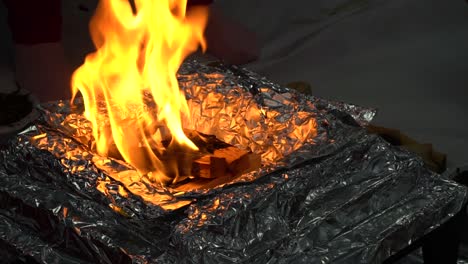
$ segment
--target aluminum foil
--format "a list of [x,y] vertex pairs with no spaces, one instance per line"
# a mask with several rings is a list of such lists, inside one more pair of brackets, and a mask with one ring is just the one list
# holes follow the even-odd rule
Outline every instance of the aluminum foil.
[[[7,261],[50,263],[354,263],[379,263],[444,222],[463,208],[467,199],[466,190],[452,181],[429,171],[420,159],[405,150],[392,146],[376,135],[368,134],[362,126],[369,122],[375,114],[374,110],[303,95],[277,85],[247,70],[223,65],[208,66],[188,61],[182,66],[178,76],[181,87],[185,89],[194,120],[193,129],[212,134],[229,143],[262,155],[263,167],[257,171],[209,189],[180,192],[170,186],[160,186],[137,174],[132,167],[122,161],[100,156],[93,152],[90,124],[82,117],[83,106],[79,103],[55,102],[42,106],[42,118],[0,151],[0,243]],[[307,128],[299,132],[291,129],[301,127]]]

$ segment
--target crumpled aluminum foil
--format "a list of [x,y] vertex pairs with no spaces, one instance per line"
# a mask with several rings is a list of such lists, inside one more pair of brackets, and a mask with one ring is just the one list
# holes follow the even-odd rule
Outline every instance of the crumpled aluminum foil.
[[[193,129],[212,134],[227,142],[263,155],[263,165],[261,169],[210,189],[180,192],[170,187],[159,186],[138,175],[129,165],[121,161],[99,156],[93,152],[90,126],[81,114],[83,105],[57,102],[42,106],[43,118],[0,151],[0,242],[6,261],[50,263],[362,263],[379,263],[438,226],[463,208],[467,199],[466,190],[452,181],[433,173],[424,167],[422,160],[402,149],[392,146],[376,135],[368,134],[362,126],[370,122],[375,114],[374,110],[303,95],[277,85],[245,69],[220,65],[211,67],[188,61],[180,69],[179,82],[186,91],[190,106],[197,124]],[[291,132],[292,127],[312,123],[314,129],[301,133]]]

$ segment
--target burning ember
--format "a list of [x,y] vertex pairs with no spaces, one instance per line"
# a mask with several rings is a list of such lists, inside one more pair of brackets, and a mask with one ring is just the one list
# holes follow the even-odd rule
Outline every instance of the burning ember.
[[[135,0],[137,9],[134,15],[128,0],[101,0],[90,25],[91,35],[97,51],[87,57],[85,62],[74,74],[72,80],[73,93],[80,91],[83,96],[85,107],[85,116],[92,124],[97,152],[106,157],[114,143],[121,157],[133,166],[142,174],[148,174],[155,181],[165,183],[176,180],[179,176],[177,160],[162,162],[160,156],[167,152],[172,152],[176,149],[198,150],[197,146],[184,133],[183,124],[190,124],[190,115],[184,93],[179,89],[176,74],[184,58],[199,47],[205,48],[203,33],[207,18],[207,10],[201,7],[194,9],[188,14],[186,8],[186,0],[164,0],[160,1],[148,0]],[[145,94],[155,101],[154,111],[148,111]]]
[[[175,204],[164,202],[173,200],[172,196],[160,191],[159,185],[163,185],[177,192],[208,189],[230,182],[235,178],[263,166],[277,166],[278,162],[306,144],[312,144],[317,132],[312,104],[301,104],[302,97],[288,91],[279,92],[266,87],[257,87],[263,99],[257,102],[256,96],[245,87],[233,85],[224,75],[214,72],[208,73],[198,79],[189,73],[177,73],[186,56],[200,47],[205,48],[203,34],[208,15],[207,10],[202,8],[186,10],[186,1],[165,1],[143,0],[136,1],[137,9],[134,13],[126,0],[102,0],[90,24],[92,38],[97,51],[87,56],[85,62],[73,75],[72,84],[74,95],[79,92],[83,95],[85,123],[80,114],[69,114],[62,124],[71,129],[70,134],[85,145],[89,143],[87,132],[80,132],[91,126],[92,140],[91,149],[100,155],[93,158],[93,164],[111,174],[112,179],[120,182],[126,187],[118,189],[119,196],[126,197],[126,190],[166,209],[180,207],[181,200]],[[133,168],[114,170],[108,161],[117,159],[127,162]],[[107,178],[99,180],[97,189],[108,196],[112,190],[106,188],[109,182]],[[68,153],[69,158],[76,154]]]
[[[429,171],[419,158],[390,144],[353,123],[351,116],[360,124],[368,124],[376,113],[372,110],[304,95],[276,84],[247,70],[227,65],[210,66],[188,61],[181,64],[184,57],[203,43],[202,33],[207,13],[201,9],[187,17],[184,0],[136,0],[138,11],[133,14],[126,0],[102,0],[91,24],[92,33],[97,49],[73,75],[74,93],[82,92],[85,112],[80,99],[73,105],[59,101],[40,105],[41,118],[0,151],[0,254],[4,262],[74,263],[186,263],[253,262],[257,263],[338,262],[354,263],[364,260],[382,260],[407,246],[408,239],[420,239],[432,228],[445,223],[447,214],[455,215],[465,206],[466,189]],[[261,169],[245,173],[259,163],[261,157]],[[430,208],[439,208],[439,214]]]

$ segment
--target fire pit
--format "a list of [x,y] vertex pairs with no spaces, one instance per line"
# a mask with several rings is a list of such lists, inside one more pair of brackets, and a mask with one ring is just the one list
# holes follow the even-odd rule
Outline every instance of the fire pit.
[[[289,262],[301,261],[310,262],[321,261],[380,262],[445,221],[446,216],[458,212],[466,199],[466,189],[425,169],[421,160],[408,152],[390,145],[377,136],[368,134],[359,124],[366,124],[374,114],[373,110],[301,95],[272,83],[249,71],[227,66],[210,67],[190,61],[181,67],[178,77],[181,87],[185,89],[190,104],[198,104],[207,121],[200,125],[218,121],[219,113],[233,105],[239,110],[223,127],[217,127],[217,133],[230,143],[252,149],[263,157],[262,168],[218,184],[182,191],[169,185],[160,185],[138,175],[130,164],[92,152],[90,123],[82,115],[83,105],[60,102],[42,106],[43,117],[30,132],[20,135],[0,156],[1,221],[0,236],[11,257],[28,258],[38,261],[66,263],[76,261],[123,263],[132,262],[157,262],[168,263],[212,261],[225,262],[249,261],[262,263],[273,260]],[[314,133],[295,150],[290,125],[303,123],[314,119]],[[261,121],[250,124],[250,134],[241,132],[251,114],[251,109],[261,109]],[[219,96],[217,107],[207,103],[206,96]],[[265,134],[263,128],[274,129]],[[263,135],[262,141],[254,141]]]
[[[151,76],[153,56],[141,58],[139,53],[150,54],[154,46],[139,45],[153,39],[146,27],[140,28],[139,23],[154,16],[122,15],[118,21],[110,10],[123,10],[120,1],[103,1],[100,11],[110,21],[97,19],[93,23],[99,31],[94,32],[98,49],[73,76],[75,92],[81,91],[84,100],[77,98],[73,103],[55,102],[40,106],[42,118],[0,152],[0,246],[6,261],[58,263],[313,263],[379,263],[436,227],[461,210],[466,200],[466,189],[429,171],[418,157],[368,133],[364,127],[375,115],[375,110],[303,95],[273,83],[247,70],[225,65],[207,66],[190,60],[178,67],[183,56],[167,59],[158,74],[164,81],[155,82]],[[114,25],[110,37],[119,39],[117,47],[106,44],[106,35],[101,35],[104,23]],[[114,50],[127,55],[123,63],[113,64]],[[140,39],[130,39],[125,30],[133,30]],[[168,53],[181,55],[187,47],[180,47]],[[183,38],[161,42],[167,43],[188,41]],[[170,93],[154,90],[169,86]],[[138,86],[128,93],[129,85]],[[195,17],[191,22],[202,23]],[[176,8],[170,12],[183,12]]]

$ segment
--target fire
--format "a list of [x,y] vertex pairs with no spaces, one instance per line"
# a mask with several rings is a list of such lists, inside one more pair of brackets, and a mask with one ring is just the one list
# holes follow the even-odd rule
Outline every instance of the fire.
[[[169,175],[177,172],[177,164],[169,164],[160,160],[161,154],[175,145],[185,148],[196,150],[196,146],[183,132],[183,121],[189,119],[190,115],[184,93],[179,88],[176,74],[185,57],[200,47],[206,48],[203,34],[208,15],[207,9],[201,7],[187,12],[186,7],[186,0],[135,0],[136,10],[134,14],[128,0],[101,0],[90,23],[91,36],[96,48],[95,52],[87,56],[83,65],[76,70],[72,78],[72,90],[74,95],[81,91],[85,107],[85,116],[92,124],[97,153],[107,157],[114,146],[125,161],[131,164],[142,174],[147,174],[153,179],[163,183],[172,181],[179,175]],[[154,99],[155,111],[147,111],[148,102],[144,98]]]

